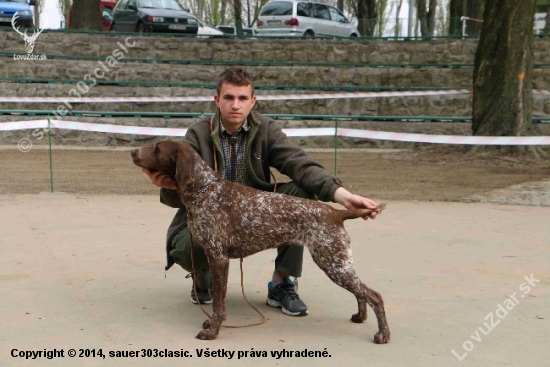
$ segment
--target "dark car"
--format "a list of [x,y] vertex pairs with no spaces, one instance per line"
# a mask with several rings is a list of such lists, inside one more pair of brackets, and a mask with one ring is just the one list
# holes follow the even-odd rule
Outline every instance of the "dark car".
[[113,12],[113,20],[111,26],[111,31],[144,32],[185,33],[196,34],[198,30],[198,20],[181,6],[176,0],[120,0]]
[[13,20],[16,26],[21,26],[27,28],[34,28],[34,24],[33,13],[30,7],[37,5],[35,0],[26,1],[28,0],[0,0],[0,26],[12,26],[12,19],[17,12],[17,14]]

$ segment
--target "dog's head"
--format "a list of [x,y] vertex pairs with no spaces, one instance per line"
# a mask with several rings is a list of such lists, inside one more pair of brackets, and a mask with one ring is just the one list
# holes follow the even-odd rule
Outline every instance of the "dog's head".
[[135,165],[154,171],[160,171],[166,174],[175,182],[178,187],[184,187],[191,179],[192,167],[194,163],[195,154],[190,146],[184,143],[166,140],[168,141],[162,141],[153,146],[138,148],[131,151],[132,158]]

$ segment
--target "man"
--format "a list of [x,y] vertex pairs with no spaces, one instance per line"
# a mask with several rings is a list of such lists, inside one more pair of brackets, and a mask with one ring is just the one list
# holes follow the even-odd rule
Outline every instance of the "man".
[[[378,205],[369,199],[354,195],[342,187],[341,181],[327,172],[322,166],[310,159],[303,150],[293,146],[275,122],[252,110],[256,102],[252,78],[243,68],[231,67],[220,75],[217,86],[217,93],[214,98],[218,110],[212,119],[205,119],[191,126],[186,135],[186,140],[210,167],[214,167],[214,148],[221,178],[263,190],[273,191],[274,185],[270,183],[270,166],[291,178],[292,182],[277,185],[277,192],[304,198],[337,202],[349,209],[369,208],[374,210]],[[308,313],[307,307],[295,291],[294,284],[288,277],[301,277],[303,254],[303,246],[283,246],[278,249],[272,281],[268,283],[267,305],[280,308],[284,313],[293,316],[302,316]],[[143,169],[153,183],[161,188],[161,203],[179,209],[168,230],[167,242],[168,270],[175,262],[188,271],[192,272],[190,237],[187,221],[187,213],[177,194],[175,185],[167,175]],[[192,303],[212,303],[210,271],[206,257],[199,244],[194,241],[192,247],[196,276],[197,295],[191,290]],[[369,216],[375,218],[376,212]]]

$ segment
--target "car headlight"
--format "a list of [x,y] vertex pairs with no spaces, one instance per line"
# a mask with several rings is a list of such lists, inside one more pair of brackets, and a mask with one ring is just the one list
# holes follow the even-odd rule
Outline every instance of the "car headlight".
[[164,22],[164,18],[163,17],[159,17],[149,16],[148,19],[149,22]]
[[32,14],[32,12],[30,11],[18,11],[19,16],[20,15],[27,16],[31,16]]
[[188,19],[188,24],[193,25],[197,25],[198,23],[196,19]]

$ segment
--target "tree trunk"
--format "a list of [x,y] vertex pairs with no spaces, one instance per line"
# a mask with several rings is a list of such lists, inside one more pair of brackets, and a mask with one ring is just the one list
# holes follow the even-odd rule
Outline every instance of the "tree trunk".
[[344,10],[344,0],[337,0],[337,6],[338,10],[340,10],[343,14]]
[[377,19],[376,4],[376,0],[358,0],[356,12],[358,20],[358,29],[362,36],[368,36],[372,37],[374,34]]
[[399,37],[402,29],[401,24],[402,24],[399,17],[402,6],[403,0],[399,0],[397,6],[395,20],[394,36],[397,37],[395,38]]
[[416,0],[417,10],[417,15],[420,22],[422,36],[432,36],[434,33],[436,21],[435,16],[437,8],[437,0],[429,0],[429,9],[425,8],[427,7],[426,0]]
[[484,18],[485,22],[481,34],[475,58],[473,88],[474,86],[472,130],[474,135],[507,136],[516,136],[523,135],[532,128],[532,80],[533,58],[533,23],[535,8],[535,1],[517,0],[487,0]]
[[[459,19],[463,16],[469,17],[477,19],[482,19],[486,0],[451,0],[450,5],[450,35],[462,35],[462,23]],[[471,21],[466,23],[466,33],[469,35],[474,35],[479,34],[482,28],[482,23],[474,22]]]
[[78,30],[90,30],[103,31],[104,29],[100,17],[100,0],[74,0],[73,3],[72,16],[72,20],[71,29]]
[[242,4],[241,0],[233,0],[234,9],[235,23],[236,28],[238,36],[242,36],[243,33],[242,28]]

